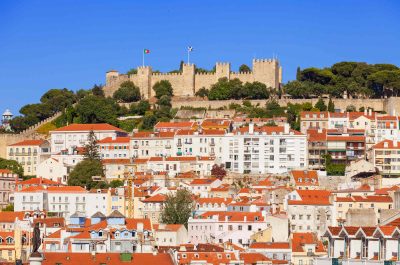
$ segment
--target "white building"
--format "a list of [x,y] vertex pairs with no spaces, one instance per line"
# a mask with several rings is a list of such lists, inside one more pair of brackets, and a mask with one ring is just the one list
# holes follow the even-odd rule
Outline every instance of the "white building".
[[70,172],[71,168],[66,164],[65,163],[54,158],[48,158],[39,164],[37,170],[37,176],[42,178],[47,179],[65,184],[67,183],[68,176]]
[[147,157],[172,156],[172,147],[174,139],[175,132],[166,131],[166,132],[162,131],[160,132],[136,132],[132,135],[130,143],[131,157],[135,158],[139,157],[143,158]]
[[48,141],[44,140],[26,140],[7,146],[7,159],[14,160],[20,163],[24,170],[24,175],[37,175],[37,168],[38,164],[39,164],[50,156],[50,145]]
[[180,224],[160,224],[156,225],[157,224],[153,225],[154,231],[155,244],[158,246],[178,246],[182,244],[186,244],[188,241],[188,232],[184,225]]
[[99,152],[102,159],[126,159],[131,157],[130,146],[130,137],[108,137],[98,141],[97,144],[99,147]]
[[287,212],[289,219],[291,232],[311,232],[318,233],[319,235],[323,234],[328,226],[336,225],[336,214],[331,196],[331,192],[324,190],[295,190],[285,196],[285,205],[284,207]]
[[50,132],[51,142],[51,150],[52,154],[59,153],[64,150],[70,150],[71,148],[80,147],[84,146],[87,142],[88,136],[91,130],[93,131],[97,139],[100,140],[109,137],[125,136],[128,134],[126,132],[116,127],[109,124],[72,124],[57,129]]
[[66,218],[76,212],[81,212],[88,216],[90,216],[99,211],[105,215],[107,212],[107,192],[105,191],[99,190],[95,192],[89,192],[83,188],[78,186],[59,186],[61,187],[52,186],[47,187],[39,186],[35,187],[33,186],[14,193],[15,201],[14,207],[15,211],[32,211],[34,210],[47,211]]
[[265,212],[207,212],[195,218],[190,217],[188,221],[188,229],[189,241],[194,244],[201,243],[222,243],[229,242],[240,245],[247,246],[251,243],[251,235],[259,231],[265,230],[268,227],[265,221]]
[[290,129],[288,123],[283,126],[273,126],[255,127],[253,123],[248,126],[240,128],[234,131],[230,136],[226,147],[229,151],[224,152],[225,157],[223,159],[225,163],[225,168],[234,172],[241,173],[274,173],[278,174],[285,173],[294,169],[302,169],[307,168],[307,144],[306,135]]

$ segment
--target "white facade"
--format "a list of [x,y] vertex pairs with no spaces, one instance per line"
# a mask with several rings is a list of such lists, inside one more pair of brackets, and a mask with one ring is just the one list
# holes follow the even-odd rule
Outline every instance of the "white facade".
[[248,127],[241,128],[230,135],[228,144],[226,146],[229,151],[223,152],[226,156],[223,158],[226,168],[234,172],[241,173],[268,173],[279,174],[286,173],[294,169],[302,169],[307,168],[307,144],[306,135],[290,130],[288,124],[284,126],[258,127],[255,128],[251,123]]
[[264,230],[268,227],[261,213],[247,213],[226,212],[222,213],[215,213],[215,215],[206,213],[209,217],[195,218],[190,217],[188,223],[188,232],[189,242],[196,244],[199,243],[219,243],[230,242],[234,244],[245,245],[249,245],[251,242],[251,236],[256,232]]
[[38,165],[37,172],[37,176],[43,178],[58,182],[65,184],[67,183],[67,179],[70,169],[66,164],[56,159],[52,158],[48,158]]
[[99,211],[107,215],[107,194],[101,191],[97,192],[89,192],[80,187],[75,187],[67,186],[65,187],[49,187],[46,189],[42,187],[31,187],[24,190],[15,192],[15,206],[14,204],[15,211],[23,211],[44,210],[66,218],[78,211],[83,212],[86,216],[90,216]]
[[50,132],[51,142],[51,150],[52,154],[56,154],[64,150],[69,150],[75,147],[83,147],[87,142],[90,131],[93,131],[97,139],[100,140],[109,137],[125,136],[127,133],[118,128],[108,124],[72,124],[67,126],[60,128]]

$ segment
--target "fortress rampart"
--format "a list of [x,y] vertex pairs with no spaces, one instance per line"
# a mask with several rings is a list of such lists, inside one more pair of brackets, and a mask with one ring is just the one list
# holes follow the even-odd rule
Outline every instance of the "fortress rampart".
[[278,60],[274,59],[253,59],[253,67],[251,72],[242,72],[236,73],[231,71],[231,67],[230,63],[217,62],[215,68],[215,72],[209,73],[196,73],[196,66],[193,64],[183,64],[182,73],[153,73],[151,66],[141,66],[137,68],[137,74],[128,75],[119,73],[118,71],[112,70],[106,73],[106,83],[104,90],[106,96],[112,96],[115,91],[119,88],[121,83],[129,80],[139,87],[143,98],[150,98],[154,96],[154,92],[152,88],[155,83],[162,80],[168,80],[171,84],[174,90],[174,96],[192,97],[200,89],[204,87],[208,89],[221,78],[225,77],[229,79],[237,78],[244,82],[252,82],[257,81],[265,84],[269,87],[277,89],[282,81],[282,70]]

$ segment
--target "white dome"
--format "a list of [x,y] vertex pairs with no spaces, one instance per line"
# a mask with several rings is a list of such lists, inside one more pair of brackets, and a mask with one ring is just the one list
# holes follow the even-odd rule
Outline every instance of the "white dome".
[[9,108],[8,110],[7,108],[3,114],[3,116],[12,116],[14,115],[10,112]]

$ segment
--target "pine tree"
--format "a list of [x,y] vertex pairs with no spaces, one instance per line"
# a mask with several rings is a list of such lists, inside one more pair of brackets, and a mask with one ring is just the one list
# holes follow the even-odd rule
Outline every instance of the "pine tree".
[[296,74],[296,80],[299,81],[300,81],[301,77],[301,71],[300,67],[297,67]]
[[321,97],[315,105],[315,108],[319,109],[321,111],[326,111],[327,109],[327,107],[323,99]]
[[328,107],[328,111],[331,112],[335,112],[335,107],[333,102],[331,98],[329,100]]
[[100,160],[100,155],[98,149],[97,142],[97,138],[92,129],[89,133],[88,138],[88,142],[85,146],[85,148],[84,155],[85,159],[96,160]]

